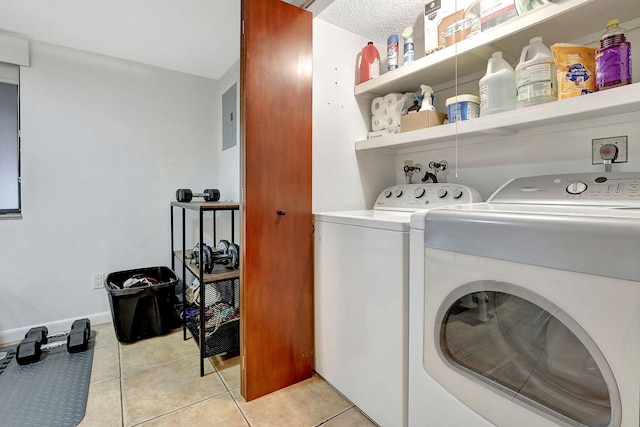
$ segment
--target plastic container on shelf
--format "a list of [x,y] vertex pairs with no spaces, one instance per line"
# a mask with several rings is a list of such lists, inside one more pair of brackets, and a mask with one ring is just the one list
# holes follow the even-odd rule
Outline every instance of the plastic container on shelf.
[[619,19],[613,19],[607,23],[607,28],[600,40],[600,47],[596,53],[596,89],[601,90],[626,85],[632,83],[631,47],[630,43],[626,40],[625,29],[619,26]]
[[480,106],[480,116],[498,113],[515,109],[516,105],[516,80],[515,71],[507,61],[503,59],[502,52],[495,52],[488,61],[486,72],[479,82]]
[[[166,267],[150,267],[116,272],[108,274],[104,285],[108,294],[116,336],[119,342],[130,343],[142,339],[166,334],[180,325],[175,310],[175,289],[179,279],[172,270]],[[133,280],[134,286],[126,287]]]
[[407,27],[402,34],[402,38],[404,39],[403,50],[404,54],[403,59],[403,65],[409,64],[414,61],[415,53],[415,49],[413,35],[413,27]]
[[479,97],[469,94],[464,94],[447,98],[446,103],[449,123],[453,123],[457,121],[463,121],[479,117],[480,103]]
[[388,71],[390,71],[398,68],[398,37],[395,33],[389,36],[387,43],[387,67]]
[[557,76],[555,63],[551,50],[544,45],[541,37],[535,37],[530,40],[530,44],[524,47],[521,54],[520,61],[515,69],[516,75],[517,100],[516,105],[519,108],[558,100],[557,99]]
[[379,76],[380,74],[380,57],[379,53],[377,49],[372,42],[368,42],[367,46],[364,47],[361,57],[360,66],[360,79],[359,84],[369,80]]

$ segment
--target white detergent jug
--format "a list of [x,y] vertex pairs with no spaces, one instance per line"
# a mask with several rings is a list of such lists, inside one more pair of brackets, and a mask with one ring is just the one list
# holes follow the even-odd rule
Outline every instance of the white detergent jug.
[[488,61],[486,74],[479,80],[480,108],[480,116],[484,116],[514,109],[516,106],[516,78],[515,71],[507,61],[503,59],[502,52],[495,52]]
[[530,44],[523,48],[519,63],[516,67],[517,107],[519,108],[548,102],[557,100],[557,83],[556,68],[552,52],[543,43],[541,37],[536,37],[530,40]]

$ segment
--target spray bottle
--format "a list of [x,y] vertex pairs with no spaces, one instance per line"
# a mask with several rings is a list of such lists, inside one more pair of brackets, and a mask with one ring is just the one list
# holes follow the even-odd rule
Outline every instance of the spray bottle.
[[402,37],[404,40],[404,59],[403,66],[414,61],[414,50],[413,31],[413,27],[408,27],[402,32]]
[[422,105],[422,110],[427,110],[436,111],[434,106],[433,105],[433,90],[430,86],[426,85],[421,85],[422,94],[423,98]]

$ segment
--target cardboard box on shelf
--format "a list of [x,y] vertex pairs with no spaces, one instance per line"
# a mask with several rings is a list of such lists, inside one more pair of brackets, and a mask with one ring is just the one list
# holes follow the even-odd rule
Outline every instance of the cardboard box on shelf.
[[518,16],[518,12],[516,8],[515,0],[482,0],[480,9],[481,19],[481,30],[483,31],[496,26],[513,18]]
[[406,114],[401,117],[401,132],[404,132],[442,125],[447,116],[448,115],[429,110],[425,110],[416,113]]
[[445,0],[433,0],[425,4],[424,19],[425,45],[425,56],[436,51],[452,45],[478,32],[487,30],[550,2],[552,0],[459,0],[455,1]]
[[459,0],[455,2],[447,0],[433,0],[425,5],[424,21],[425,41],[425,55],[427,55],[463,40],[468,36],[481,30],[480,23],[480,0]]

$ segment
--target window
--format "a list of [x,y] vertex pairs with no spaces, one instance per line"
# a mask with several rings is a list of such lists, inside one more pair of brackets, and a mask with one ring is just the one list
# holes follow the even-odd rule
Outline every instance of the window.
[[0,63],[0,215],[17,214],[21,213],[20,186],[20,160],[19,117],[19,67],[11,64]]

